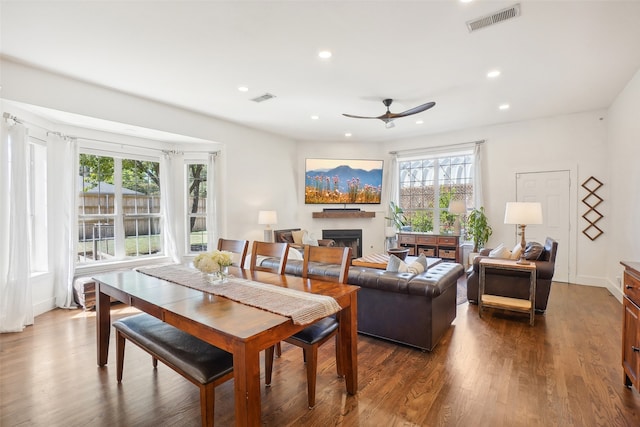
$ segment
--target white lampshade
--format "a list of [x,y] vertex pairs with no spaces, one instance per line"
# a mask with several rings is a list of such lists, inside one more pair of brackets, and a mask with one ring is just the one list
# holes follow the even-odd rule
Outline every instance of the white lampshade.
[[275,211],[259,211],[258,222],[258,224],[263,225],[272,225],[277,224],[277,212]]
[[453,200],[449,202],[448,212],[451,214],[465,214],[466,212],[466,204],[464,200]]
[[540,203],[536,202],[507,202],[505,211],[504,224],[517,224],[524,225],[541,224],[543,223],[542,208]]

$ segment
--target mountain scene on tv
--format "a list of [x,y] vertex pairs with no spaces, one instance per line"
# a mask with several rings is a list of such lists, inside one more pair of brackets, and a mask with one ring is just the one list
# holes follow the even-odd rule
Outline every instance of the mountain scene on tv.
[[381,193],[383,172],[382,167],[382,161],[352,160],[307,159],[305,185],[305,203],[310,204],[377,204],[381,203]]

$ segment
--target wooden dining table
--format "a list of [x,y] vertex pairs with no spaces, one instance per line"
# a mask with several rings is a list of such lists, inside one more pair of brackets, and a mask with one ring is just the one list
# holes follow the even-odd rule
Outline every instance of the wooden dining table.
[[[290,318],[206,292],[133,271],[100,274],[95,276],[97,301],[96,309],[97,327],[97,362],[100,367],[107,364],[111,325],[111,297],[145,312],[209,343],[233,354],[234,374],[235,418],[237,426],[258,426],[261,422],[260,352],[287,338],[308,326],[294,324]],[[349,394],[355,395],[358,389],[357,340],[357,292],[360,287],[332,282],[264,272],[252,271],[231,267],[229,272],[236,277],[310,293],[333,297],[342,308],[336,315],[339,322],[339,339],[346,389]]]

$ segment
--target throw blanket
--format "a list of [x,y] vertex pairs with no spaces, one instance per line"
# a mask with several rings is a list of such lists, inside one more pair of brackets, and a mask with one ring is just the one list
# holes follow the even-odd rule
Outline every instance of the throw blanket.
[[141,273],[223,297],[248,305],[291,318],[294,324],[303,325],[311,323],[316,320],[337,313],[341,308],[334,298],[261,283],[244,279],[230,277],[227,283],[212,285],[206,275],[195,269],[184,265],[168,265],[170,266],[144,267],[136,269]]

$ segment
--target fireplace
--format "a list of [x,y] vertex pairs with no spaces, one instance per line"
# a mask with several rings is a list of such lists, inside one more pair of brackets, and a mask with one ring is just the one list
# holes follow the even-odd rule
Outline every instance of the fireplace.
[[362,255],[362,229],[337,229],[335,230],[322,230],[322,239],[333,239],[338,247],[352,247],[352,258],[360,258]]

